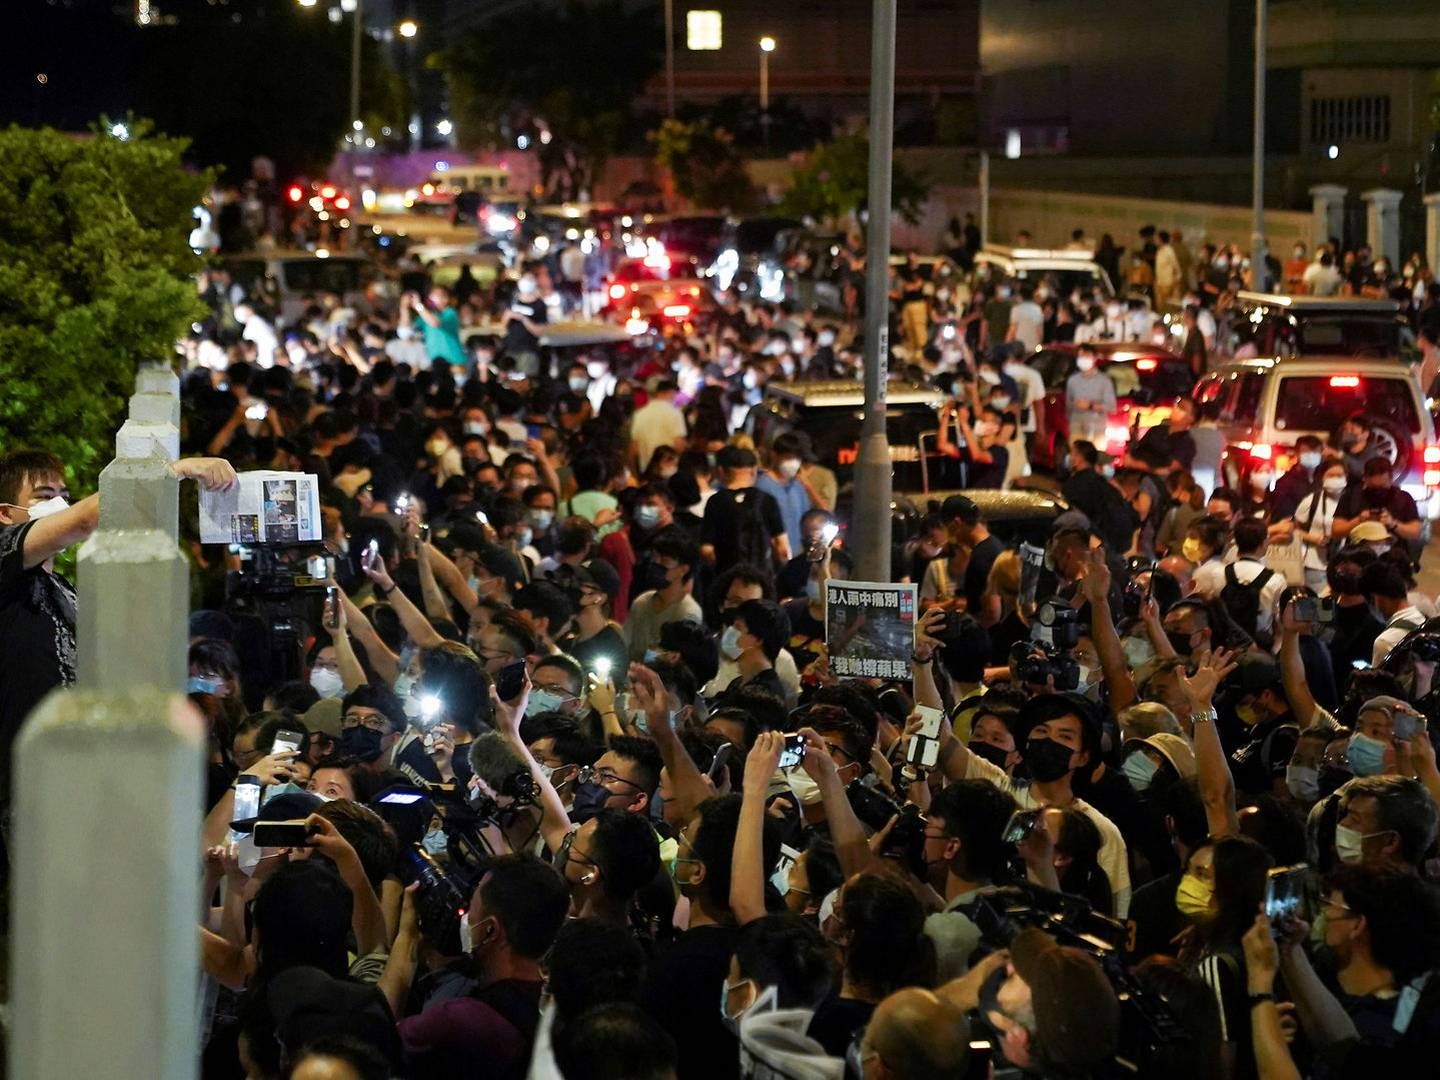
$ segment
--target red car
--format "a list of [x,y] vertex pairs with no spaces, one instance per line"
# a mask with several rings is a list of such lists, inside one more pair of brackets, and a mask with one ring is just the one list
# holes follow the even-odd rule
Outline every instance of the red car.
[[[1114,458],[1122,457],[1134,431],[1146,429],[1168,418],[1174,398],[1191,392],[1195,379],[1185,358],[1160,346],[1134,342],[1092,342],[1101,367],[1115,382],[1118,409],[1107,418],[1105,444],[1098,449]],[[1044,345],[1027,359],[1045,381],[1046,395],[1037,421],[1038,433],[1028,456],[1033,467],[1055,472],[1069,447],[1069,427],[1064,388],[1070,375],[1076,371],[1077,346],[1066,342]]]

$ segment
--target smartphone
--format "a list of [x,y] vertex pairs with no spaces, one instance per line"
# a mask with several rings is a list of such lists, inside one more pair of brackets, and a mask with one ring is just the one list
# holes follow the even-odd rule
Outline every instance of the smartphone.
[[911,739],[906,748],[906,760],[907,764],[925,769],[932,769],[938,764],[939,740],[920,736],[916,736]]
[[408,510],[410,499],[409,494],[401,494],[396,497],[393,507],[394,512],[398,514],[403,514]]
[[268,416],[268,404],[262,401],[256,401],[249,404],[246,409],[245,414],[246,419],[252,421],[264,421]]
[[502,668],[495,678],[496,692],[501,701],[508,702],[517,698],[523,689],[526,670],[526,663],[522,660],[518,660]]
[[254,846],[262,848],[289,848],[310,846],[311,829],[304,819],[273,822],[256,822],[252,835]]
[[380,553],[378,540],[372,539],[367,546],[364,557],[364,565],[366,569],[372,570],[378,570],[380,566]]
[[919,734],[927,739],[934,740],[938,739],[940,734],[940,728],[943,717],[942,710],[917,704],[915,711],[919,714],[920,724]]
[[1267,917],[1274,923],[1300,915],[1305,897],[1309,868],[1305,863],[1290,866],[1273,868],[1268,872],[1264,900],[1264,907]]
[[241,776],[236,780],[232,821],[243,821],[253,819],[258,815],[260,806],[261,783],[258,778],[251,776]]
[[387,793],[379,798],[380,803],[388,805],[410,805],[422,800],[425,796],[418,792],[406,792],[400,791]]
[[1038,827],[1042,810],[1038,809],[1020,810],[1013,813],[1008,821],[1003,834],[1003,840],[1007,843],[1018,843],[1022,841]]
[[712,782],[716,782],[726,768],[734,752],[733,744],[726,742],[717,749],[711,764],[707,772],[707,776]]
[[1416,735],[1425,731],[1426,726],[1424,718],[1408,712],[1397,712],[1394,716],[1393,726],[1394,730],[1394,739],[1408,741],[1416,737]]
[[327,586],[322,618],[323,625],[328,628],[336,627],[338,623],[339,599],[337,586]]
[[426,544],[430,543],[431,535],[431,526],[427,523],[422,523],[419,527],[419,543]]
[[[592,670],[597,679],[602,682],[609,678],[612,667],[612,661],[607,657],[602,656],[596,658],[593,663]],[[502,693],[502,701],[504,697]]]
[[299,752],[305,741],[305,735],[295,731],[283,729],[277,732],[272,746],[271,753],[276,754],[287,751],[292,752]]
[[777,765],[781,769],[792,769],[800,765],[806,753],[806,744],[804,736],[797,734],[785,735],[785,743]]

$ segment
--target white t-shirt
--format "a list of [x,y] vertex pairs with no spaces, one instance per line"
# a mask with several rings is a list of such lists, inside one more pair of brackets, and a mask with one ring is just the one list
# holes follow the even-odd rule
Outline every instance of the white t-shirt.
[[[1106,874],[1112,892],[1115,917],[1123,921],[1127,917],[1131,894],[1126,845],[1120,830],[1111,820],[1085,801],[1077,797],[1072,805],[1087,816],[1096,826],[1103,839],[1097,861]],[[1046,805],[1035,797],[1029,784],[1017,785],[1006,772],[975,754],[970,754],[965,779],[983,779],[1012,795],[1020,809],[1037,809]]]
[[636,449],[639,468],[643,470],[648,467],[652,455],[658,447],[668,445],[672,446],[685,437],[687,430],[683,413],[671,400],[653,398],[633,414],[631,422],[631,439]]
[[[1262,634],[1269,633],[1273,625],[1276,604],[1280,595],[1288,585],[1284,575],[1278,572],[1272,572],[1270,578],[1260,590],[1257,629]],[[1266,569],[1264,562],[1249,556],[1237,558],[1233,565],[1235,578],[1242,585],[1249,584]]]
[[1217,598],[1224,586],[1224,568],[1226,564],[1222,557],[1212,557],[1197,567],[1192,576],[1193,593],[1200,599],[1213,600]]
[[[793,657],[787,649],[781,649],[774,662],[773,667],[787,695],[787,705],[793,705],[798,698],[800,686],[799,673]],[[701,697],[712,698],[723,692],[735,678],[740,675],[738,661],[730,660],[722,655],[719,659],[719,665],[716,677],[701,690]]]
[[1021,392],[1021,400],[1018,404],[1030,410],[1023,421],[1021,430],[1028,433],[1036,430],[1035,413],[1038,403],[1044,400],[1046,390],[1044,380],[1038,371],[1027,363],[1012,359],[1003,366],[1003,373],[1015,381]]
[[1043,312],[1040,306],[1032,301],[1021,301],[1013,306],[1010,312],[1009,326],[1014,332],[1014,340],[1021,342],[1029,352],[1038,348],[1042,341],[1044,324]]
[[[1320,495],[1320,502],[1315,512],[1309,528],[1305,528],[1306,522],[1310,519],[1311,509],[1316,496],[1312,493],[1302,499],[1293,516],[1297,529],[1330,536],[1338,500],[1339,499],[1322,491]],[[1327,566],[1323,548],[1305,543],[1304,568],[1312,570],[1325,570]]]
[[275,352],[279,345],[278,338],[273,328],[265,319],[257,314],[245,323],[241,338],[255,343],[257,351],[257,362],[263,367],[268,368],[273,366]]

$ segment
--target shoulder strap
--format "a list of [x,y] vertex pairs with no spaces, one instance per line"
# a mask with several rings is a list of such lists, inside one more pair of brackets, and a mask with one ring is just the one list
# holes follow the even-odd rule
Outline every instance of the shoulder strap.
[[1303,532],[1310,532],[1318,511],[1324,499],[1328,497],[1327,493],[1322,488],[1312,493],[1311,498],[1311,504]]
[[1230,563],[1225,565],[1224,570],[1224,576],[1227,584],[1236,586],[1240,585],[1234,569],[1235,563]]
[[1257,593],[1262,592],[1265,586],[1273,575],[1273,569],[1266,568],[1251,581],[1248,586],[1255,589]]

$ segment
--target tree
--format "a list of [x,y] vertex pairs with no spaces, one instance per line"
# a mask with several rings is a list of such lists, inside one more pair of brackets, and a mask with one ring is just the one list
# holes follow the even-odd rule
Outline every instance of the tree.
[[751,209],[756,201],[756,192],[729,132],[704,120],[687,123],[676,120],[665,120],[649,137],[654,146],[658,163],[670,172],[677,192],[697,207],[741,212]]
[[511,146],[522,134],[537,148],[546,189],[552,199],[571,199],[591,190],[602,163],[633,136],[637,142],[645,129],[636,125],[632,105],[648,81],[659,71],[663,52],[663,30],[656,6],[637,7],[626,0],[564,0],[511,6],[461,35],[435,61],[445,74],[461,145]]
[[0,447],[35,446],[56,452],[66,463],[71,483],[86,489],[113,455],[113,435],[123,418],[139,362],[173,357],[176,341],[203,311],[191,279],[200,262],[187,245],[192,210],[214,178],[184,166],[185,141],[153,134],[149,122],[129,120],[127,139],[112,138],[103,118],[90,137],[78,138],[47,129],[9,128],[0,133],[0,386]]
[[[792,174],[792,187],[781,200],[781,212],[834,224],[849,216],[857,219],[865,207],[868,195],[869,139],[862,135],[845,135],[817,146],[807,163]],[[930,182],[892,157],[892,208],[908,222],[918,222],[921,206],[929,196]]]

